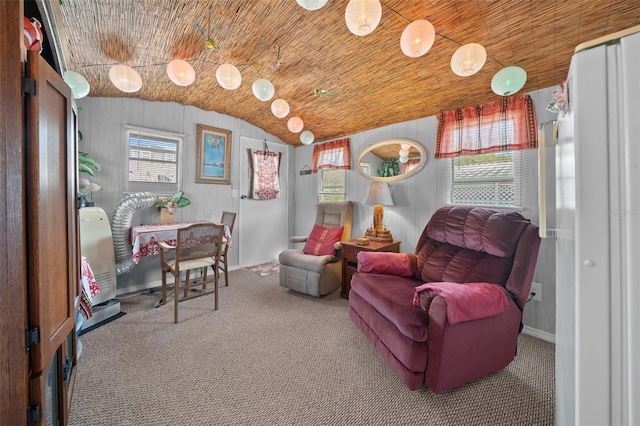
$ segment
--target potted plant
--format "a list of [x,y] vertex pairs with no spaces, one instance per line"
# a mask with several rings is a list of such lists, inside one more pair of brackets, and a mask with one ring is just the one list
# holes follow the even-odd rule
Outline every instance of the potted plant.
[[[90,207],[94,205],[92,198],[92,193],[101,190],[101,186],[84,178],[79,178],[79,196],[82,200],[84,206]],[[78,168],[79,172],[88,174],[93,177],[95,175],[95,171],[101,170],[101,165],[97,162],[89,157],[87,153],[79,151],[78,154]]]
[[175,210],[179,208],[185,207],[191,204],[190,200],[183,195],[183,191],[179,191],[169,196],[160,195],[156,198],[155,207],[160,210],[160,223],[164,224],[173,223]]

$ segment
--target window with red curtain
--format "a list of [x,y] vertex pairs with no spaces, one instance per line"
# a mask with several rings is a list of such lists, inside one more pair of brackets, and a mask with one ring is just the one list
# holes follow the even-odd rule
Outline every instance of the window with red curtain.
[[461,108],[442,112],[439,118],[435,158],[449,158],[464,155],[482,154],[500,151],[522,150],[537,147],[537,126],[533,102],[529,95],[516,95],[480,105]]
[[341,139],[314,145],[312,157],[312,173],[318,173],[319,169],[324,168],[333,169],[350,170],[350,157],[351,159],[350,147],[348,138],[343,139]]

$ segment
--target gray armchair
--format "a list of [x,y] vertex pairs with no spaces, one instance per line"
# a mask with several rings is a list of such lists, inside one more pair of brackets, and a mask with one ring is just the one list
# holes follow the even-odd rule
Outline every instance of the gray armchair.
[[[285,249],[279,255],[280,270],[279,275],[279,281],[280,285],[295,291],[317,297],[332,293],[341,286],[342,274],[342,257],[339,243],[336,243],[336,255],[326,255],[306,254],[303,249]],[[320,202],[318,205],[316,219],[314,225],[328,229],[343,226],[342,236],[338,241],[345,241],[351,239],[351,228],[353,203],[349,201],[338,201],[336,202]],[[306,243],[308,237],[291,237],[291,243]]]

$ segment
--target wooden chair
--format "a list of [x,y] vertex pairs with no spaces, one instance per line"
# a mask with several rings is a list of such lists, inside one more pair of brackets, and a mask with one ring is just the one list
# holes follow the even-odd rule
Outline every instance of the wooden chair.
[[[177,230],[176,246],[172,246],[163,240],[156,243],[159,249],[162,272],[162,298],[158,306],[167,303],[167,285],[166,274],[171,273],[174,277],[174,323],[178,323],[178,303],[184,301],[214,293],[214,309],[218,310],[218,283],[219,275],[218,271],[222,250],[224,234],[224,225],[212,223],[199,223]],[[191,280],[191,271],[201,269],[202,276]],[[210,266],[213,270],[213,277],[208,276],[207,271]],[[207,290],[205,285],[214,282],[214,288]],[[184,280],[179,279],[184,271]],[[201,286],[201,289],[194,289]]]
[[[219,264],[219,269],[224,272],[225,286],[228,286],[228,267],[227,256],[229,247],[226,243],[223,248],[221,258]],[[221,223],[229,227],[229,235],[232,235],[236,217],[236,213],[234,212],[223,211],[221,221]]]

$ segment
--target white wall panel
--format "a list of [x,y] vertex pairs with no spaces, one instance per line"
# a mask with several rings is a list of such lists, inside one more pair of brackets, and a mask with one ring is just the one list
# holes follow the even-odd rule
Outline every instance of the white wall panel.
[[[80,147],[103,165],[103,170],[98,172],[94,180],[105,188],[94,197],[96,204],[104,209],[110,217],[117,203],[121,200],[123,183],[122,164],[125,154],[122,136],[123,125],[129,124],[186,134],[183,155],[183,189],[194,205],[179,210],[176,220],[217,219],[223,210],[238,211],[238,198],[231,198],[232,185],[195,184],[196,123],[232,130],[232,158],[231,181],[239,181],[239,161],[243,161],[246,154],[239,151],[240,135],[258,139],[267,139],[267,143],[282,143],[278,139],[241,119],[173,103],[150,102],[127,98],[87,98],[77,101],[82,110],[79,115],[79,125],[84,137]],[[401,251],[413,252],[421,232],[435,210],[442,205],[441,188],[445,181],[446,160],[434,160],[437,119],[433,116],[379,128],[349,136],[354,163],[362,150],[372,143],[391,138],[409,138],[422,144],[427,150],[428,160],[423,169],[408,179],[390,184],[395,206],[385,209],[389,227],[395,239],[402,241]],[[313,145],[291,148],[289,174],[285,178],[293,180],[288,196],[290,203],[289,235],[307,235],[312,227],[317,201],[317,174],[300,175],[299,171],[305,166],[311,166]],[[525,309],[524,321],[527,326],[553,334],[555,330],[555,248],[553,239],[542,243],[534,281],[543,283],[543,302],[530,302]],[[346,172],[347,198],[354,201],[353,238],[363,235],[369,222],[370,208],[362,203],[370,182],[354,169]],[[538,224],[537,191],[537,153],[532,149],[523,154],[523,171],[525,183],[523,190],[524,208],[522,214]],[[118,289],[159,280],[158,260],[153,257],[142,259],[139,265],[118,281]],[[530,93],[535,103],[539,122],[553,119],[554,115],[545,111],[554,87]],[[153,209],[147,209],[134,217],[134,224],[158,222],[159,214]],[[231,265],[238,265],[238,248],[231,249]],[[554,223],[552,217],[547,218],[548,223]],[[554,208],[549,206],[549,216]]]
[[[279,139],[240,119],[175,103],[151,102],[130,98],[94,98],[88,97],[77,101],[82,110],[79,114],[79,127],[84,136],[79,149],[86,152],[103,166],[91,180],[103,186],[104,190],[96,193],[93,199],[96,205],[103,208],[111,220],[115,208],[123,197],[124,177],[123,166],[127,153],[127,148],[123,134],[125,124],[185,134],[182,155],[182,181],[181,188],[192,202],[190,206],[177,210],[176,221],[186,221],[208,219],[219,220],[223,210],[238,211],[238,198],[232,198],[232,185],[196,184],[196,123],[232,130],[231,181],[239,181],[239,161],[246,161],[246,155],[239,152],[239,141],[241,135],[259,139],[265,139],[270,143],[283,143]],[[158,257],[143,258],[129,273],[118,278],[118,293],[124,293],[129,288],[137,288],[160,280]],[[159,222],[159,212],[154,208],[140,210],[133,218],[133,225]],[[232,267],[238,264],[238,248],[235,244],[229,252],[229,262]]]

